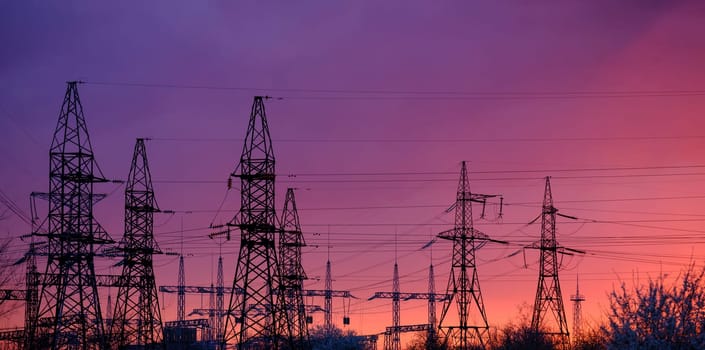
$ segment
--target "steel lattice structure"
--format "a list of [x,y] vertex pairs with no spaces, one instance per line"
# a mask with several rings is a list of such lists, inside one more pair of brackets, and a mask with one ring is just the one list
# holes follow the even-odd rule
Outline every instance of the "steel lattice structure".
[[576,292],[573,296],[572,294],[570,299],[573,303],[573,333],[574,341],[580,339],[582,335],[581,331],[582,323],[582,303],[586,300],[585,296],[581,295],[579,289],[579,281],[576,277]]
[[185,275],[184,258],[182,253],[179,257],[177,288],[177,321],[185,321],[185,296],[186,292],[185,279]]
[[123,253],[121,281],[117,295],[111,328],[111,348],[122,349],[128,346],[140,346],[144,349],[164,349],[162,324],[153,265],[153,255],[161,252],[153,236],[154,213],[159,211],[155,198],[147,157],[144,139],[137,139],[125,191],[125,233],[119,249]]
[[[446,292],[450,296],[444,303],[439,323],[439,327],[444,333],[446,343],[451,343],[459,349],[464,350],[477,347],[484,348],[489,328],[477,272],[476,261],[476,251],[489,242],[507,243],[491,239],[485,234],[474,228],[473,224],[472,207],[473,202],[481,203],[484,207],[486,199],[496,196],[481,194],[471,193],[467,173],[466,162],[462,161],[460,177],[455,204],[449,210],[455,209],[455,223],[454,228],[440,233],[437,237],[453,241],[452,264]],[[447,317],[454,301],[457,305],[458,319],[458,325],[448,325]],[[476,320],[474,324],[470,324],[472,319]]]
[[47,261],[46,272],[41,278],[41,288],[37,321],[26,334],[30,340],[29,349],[106,349],[106,342],[94,268],[95,246],[114,242],[93,217],[93,205],[96,199],[93,193],[94,183],[106,182],[94,158],[77,88],[78,82],[69,82],[50,150],[49,208],[46,233],[34,233],[47,239]]
[[302,232],[293,188],[287,189],[281,220],[281,229],[279,239],[279,255],[281,267],[281,295],[283,306],[288,314],[289,324],[280,324],[281,334],[288,334],[294,339],[297,349],[306,349],[310,348],[305,306],[303,296],[303,282],[307,278],[302,263],[302,247],[306,246]]
[[[278,258],[275,248],[275,234],[278,230],[275,209],[275,160],[262,96],[256,96],[252,107],[243,149],[239,164],[240,173],[234,172],[231,176],[241,178],[241,205],[239,213],[228,225],[239,227],[241,234],[239,253],[232,290],[242,289],[242,295],[231,294],[224,329],[224,343],[234,342],[238,349],[278,349],[285,335],[278,333],[279,325],[288,323],[288,314],[280,307],[276,290],[280,287]],[[256,312],[257,308],[267,310],[265,313]],[[294,344],[289,336],[288,344]],[[236,314],[242,315],[238,318],[231,316]]]
[[558,338],[558,342],[565,348],[569,345],[569,332],[558,275],[559,265],[557,254],[566,250],[557,244],[556,237],[556,217],[558,210],[554,207],[549,177],[546,177],[541,219],[541,238],[539,247],[540,255],[539,279],[531,323],[531,328],[536,332],[549,335]]

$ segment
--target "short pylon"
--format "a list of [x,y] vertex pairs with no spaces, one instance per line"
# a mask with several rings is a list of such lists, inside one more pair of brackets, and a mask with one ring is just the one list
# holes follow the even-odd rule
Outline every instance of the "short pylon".
[[122,262],[123,268],[120,280],[111,330],[111,344],[114,349],[120,349],[130,346],[139,346],[145,349],[163,348],[163,337],[160,311],[153,267],[153,255],[161,253],[153,234],[153,214],[159,211],[155,198],[147,158],[144,139],[137,139],[125,192],[125,232],[120,248],[124,256]]
[[279,252],[281,271],[281,293],[280,302],[282,307],[288,315],[288,323],[280,324],[282,334],[287,334],[294,340],[297,349],[306,349],[310,348],[303,293],[303,281],[307,278],[301,260],[302,254],[301,249],[306,246],[302,232],[293,188],[287,189],[281,221],[281,229],[279,239]]

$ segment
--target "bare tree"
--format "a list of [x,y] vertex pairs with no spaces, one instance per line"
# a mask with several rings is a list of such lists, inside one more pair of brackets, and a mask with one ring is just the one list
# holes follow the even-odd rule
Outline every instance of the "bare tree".
[[697,270],[692,263],[676,280],[672,285],[667,285],[664,276],[649,280],[647,285],[639,285],[629,289],[624,283],[610,293],[610,306],[608,324],[602,328],[608,341],[607,349],[705,349],[705,268]]

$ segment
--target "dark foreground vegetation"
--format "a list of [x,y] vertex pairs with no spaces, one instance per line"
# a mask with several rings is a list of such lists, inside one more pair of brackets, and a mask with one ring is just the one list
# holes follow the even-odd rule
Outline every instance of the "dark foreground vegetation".
[[[705,269],[699,269],[691,265],[673,280],[669,281],[664,275],[649,279],[643,283],[629,283],[623,282],[609,294],[609,308],[603,324],[586,330],[581,335],[573,337],[570,349],[581,350],[604,349],[623,349],[668,350],[705,349]],[[528,317],[523,317],[515,324],[510,324],[491,332],[488,342],[488,350],[513,350],[528,349],[543,350],[562,349],[557,339],[532,331],[529,326]],[[323,333],[314,331],[312,335],[314,339],[314,349],[365,349],[364,345],[354,333],[336,332],[334,337],[324,341]],[[453,345],[445,345],[439,342],[429,342],[425,334],[419,334],[403,349],[412,350],[453,350]],[[383,337],[379,338],[379,348],[382,349]]]

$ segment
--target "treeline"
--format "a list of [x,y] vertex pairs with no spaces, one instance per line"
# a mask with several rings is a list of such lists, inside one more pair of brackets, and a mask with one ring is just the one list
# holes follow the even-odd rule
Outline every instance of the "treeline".
[[[585,331],[579,336],[574,336],[569,349],[580,350],[605,349],[613,350],[622,349],[668,350],[705,349],[705,268],[698,269],[692,264],[682,272],[669,284],[664,275],[650,278],[643,284],[629,284],[623,282],[609,294],[609,307],[604,324]],[[532,330],[529,325],[528,318],[524,317],[516,324],[510,324],[490,332],[487,346],[487,350],[521,350],[528,349],[543,350],[564,349],[557,338]],[[314,349],[365,349],[364,344],[349,340],[356,339],[353,333],[343,334],[337,333],[339,344],[345,346],[337,347],[331,343],[314,342]],[[418,334],[414,340],[404,348],[408,350],[453,350],[454,346],[437,342],[429,342],[425,334]],[[379,343],[383,343],[382,336]]]

